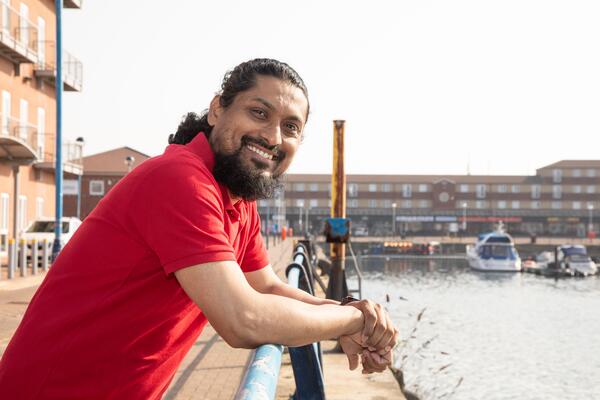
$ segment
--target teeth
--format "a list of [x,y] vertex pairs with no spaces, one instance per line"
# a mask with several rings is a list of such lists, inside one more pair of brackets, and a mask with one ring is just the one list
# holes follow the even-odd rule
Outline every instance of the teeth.
[[271,160],[273,159],[273,156],[253,146],[249,145],[248,144],[247,148],[252,151],[260,155],[264,158]]

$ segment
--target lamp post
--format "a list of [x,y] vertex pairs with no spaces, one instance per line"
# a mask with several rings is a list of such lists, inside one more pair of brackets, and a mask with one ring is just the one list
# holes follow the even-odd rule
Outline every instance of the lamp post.
[[463,214],[462,228],[466,233],[467,227],[467,206],[468,206],[467,202],[463,202],[461,205],[463,209]]
[[[82,183],[82,173],[78,175],[78,182],[77,203],[77,218],[81,220],[81,205]],[[81,161],[82,157],[84,143],[85,142],[83,137],[78,137],[76,140],[77,144],[80,146],[79,151],[79,158]],[[83,162],[82,165],[83,167]]]
[[128,173],[131,172],[135,158],[132,156],[129,156],[125,157],[124,163],[127,165],[128,171],[127,171]]
[[588,234],[590,234],[593,230],[593,212],[594,208],[593,204],[589,203],[588,203],[587,207],[588,209],[589,215],[588,213],[589,218],[588,225]]
[[392,203],[392,211],[393,209],[392,218],[392,236],[395,236],[396,234],[396,211],[397,203],[393,202],[395,203]]

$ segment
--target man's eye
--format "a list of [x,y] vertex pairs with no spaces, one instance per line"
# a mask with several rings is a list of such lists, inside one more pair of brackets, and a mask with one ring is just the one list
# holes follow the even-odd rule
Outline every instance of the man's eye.
[[296,135],[299,133],[299,128],[297,125],[290,123],[289,123],[285,125],[287,130]]
[[264,119],[266,117],[266,113],[262,110],[258,109],[253,109],[252,112],[253,114],[262,119]]

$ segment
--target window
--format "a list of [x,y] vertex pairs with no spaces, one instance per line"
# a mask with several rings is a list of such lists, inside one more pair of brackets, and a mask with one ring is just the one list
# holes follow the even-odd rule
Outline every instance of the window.
[[592,194],[595,193],[595,186],[591,185],[588,185],[586,189],[586,191],[588,194]]
[[412,200],[402,200],[401,205],[402,208],[411,208],[412,206]]
[[486,208],[486,202],[481,200],[477,200],[475,203],[475,205],[477,209],[481,209]]
[[560,199],[562,195],[562,190],[560,185],[553,185],[552,190],[554,200],[555,199]]
[[581,202],[579,201],[573,201],[572,204],[572,208],[576,210],[582,209],[581,208]]
[[551,205],[552,209],[561,209],[562,207],[562,202],[560,201],[552,201]]
[[594,169],[587,169],[586,173],[587,177],[595,177],[596,175],[596,170]]
[[348,207],[350,207],[354,208],[358,207],[358,200],[356,199],[352,199],[348,200]]
[[424,193],[424,192],[428,192],[428,185],[426,184],[419,184],[418,188],[419,192]]
[[43,160],[44,159],[45,145],[45,130],[46,118],[45,109],[38,107],[37,110],[37,143],[38,157]]
[[9,218],[9,193],[1,193],[0,196],[0,233],[4,234],[8,234]]
[[532,185],[531,188],[531,198],[534,199],[539,199],[541,196],[541,186],[539,185]]
[[24,230],[27,226],[28,222],[27,217],[27,197],[23,195],[19,195],[18,202],[17,226],[18,231],[20,231]]
[[469,185],[467,184],[461,184],[459,187],[459,191],[462,193],[467,193],[469,190]]
[[317,192],[319,188],[318,184],[316,183],[311,183],[309,186],[309,190],[312,192]]
[[40,197],[36,197],[36,211],[35,216],[36,214],[36,219],[44,216],[44,198]]
[[485,198],[486,196],[486,185],[482,184],[478,184],[476,187],[476,197],[479,198]]
[[269,200],[263,199],[262,199],[258,201],[258,205],[261,207],[268,207],[269,205]]
[[512,209],[519,209],[520,207],[520,201],[512,201],[511,204]]
[[21,139],[27,141],[28,137],[28,132],[29,122],[28,124],[29,116],[29,104],[27,100],[21,98],[20,102],[19,115],[19,135]]
[[316,199],[311,199],[309,202],[309,204],[311,208],[318,207],[318,200]]
[[376,192],[377,190],[377,184],[369,184],[368,187],[368,191],[371,192]]
[[412,196],[412,185],[410,184],[403,184],[402,187],[402,191],[403,197],[407,198]]
[[512,185],[511,188],[511,192],[514,193],[520,193],[520,185]]
[[419,203],[419,208],[428,208],[429,206],[429,201],[427,200],[420,200]]
[[45,30],[46,28],[45,21],[42,17],[38,17],[37,20],[38,29],[37,31],[38,41],[37,45],[38,55],[38,63],[43,66],[45,63],[45,47],[46,43],[45,38]]
[[562,179],[562,170],[558,169],[554,169],[552,172],[553,176],[553,182],[556,183],[561,183]]
[[499,209],[505,209],[507,204],[506,205],[506,201],[502,200],[501,200],[499,201],[498,201],[497,205]]
[[540,207],[540,202],[538,201],[531,201],[530,206],[531,209],[539,209]]
[[303,183],[296,183],[294,186],[294,191],[302,192],[305,191],[305,184]]
[[357,197],[358,195],[358,185],[353,183],[354,184],[349,184],[347,188],[349,198],[350,197]]
[[30,48],[29,43],[29,9],[27,5],[23,3],[20,3],[19,29],[20,33],[19,38],[18,37],[20,43]]
[[[2,135],[9,135],[10,129],[11,105],[11,93],[4,90],[2,92],[2,115],[1,119],[2,129]],[[6,3],[1,3],[4,4]]]
[[369,209],[370,208],[376,208],[377,206],[377,200],[371,199],[368,202]]
[[89,184],[89,194],[93,196],[102,196],[105,194],[104,187],[104,181],[100,180],[91,180]]
[[387,209],[387,208],[391,208],[392,207],[392,203],[391,200],[387,199],[383,200],[382,203],[383,207]]
[[296,207],[303,208],[305,203],[304,199],[297,199],[296,202]]
[[572,172],[572,177],[580,177],[582,176],[582,172],[581,169],[574,169]]
[[498,185],[497,188],[498,193],[506,193],[507,191],[507,185],[501,184],[503,185]]
[[580,185],[575,185],[573,188],[573,192],[578,194],[581,193],[582,193],[582,186]]
[[388,183],[384,183],[386,184],[382,184],[382,191],[385,192],[391,192],[392,190],[392,185]]

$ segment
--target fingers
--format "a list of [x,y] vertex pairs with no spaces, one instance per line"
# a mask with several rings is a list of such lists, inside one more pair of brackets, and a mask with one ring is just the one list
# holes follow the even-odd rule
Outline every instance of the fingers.
[[377,323],[378,317],[377,313],[375,309],[375,304],[369,300],[361,300],[361,301],[350,303],[349,305],[353,306],[360,310],[363,314],[364,318],[364,324],[362,332],[362,344],[366,343],[367,340],[373,333]]
[[366,374],[374,372],[383,372],[387,368],[388,364],[387,360],[376,353],[370,352],[368,350],[364,350],[361,354],[361,359],[363,367],[362,374]]
[[384,338],[386,333],[388,322],[386,315],[387,314],[379,304],[375,304],[374,308],[376,312],[377,318],[377,322],[374,330],[372,334],[367,338],[366,344],[370,350],[382,350],[378,346],[379,342]]
[[396,343],[395,339],[397,339],[397,331],[394,327],[393,323],[390,318],[388,313],[385,313],[386,323],[387,328],[384,332],[379,341],[375,346],[378,350],[379,354],[382,355],[390,351],[394,347]]
[[359,362],[359,358],[358,354],[346,354],[348,359],[349,367],[349,368],[351,371],[355,370],[358,366]]
[[349,336],[341,336],[340,339],[340,345],[342,349],[347,356],[350,370],[355,370],[358,366],[359,359],[359,355],[362,351],[362,348],[360,344],[355,341]]

